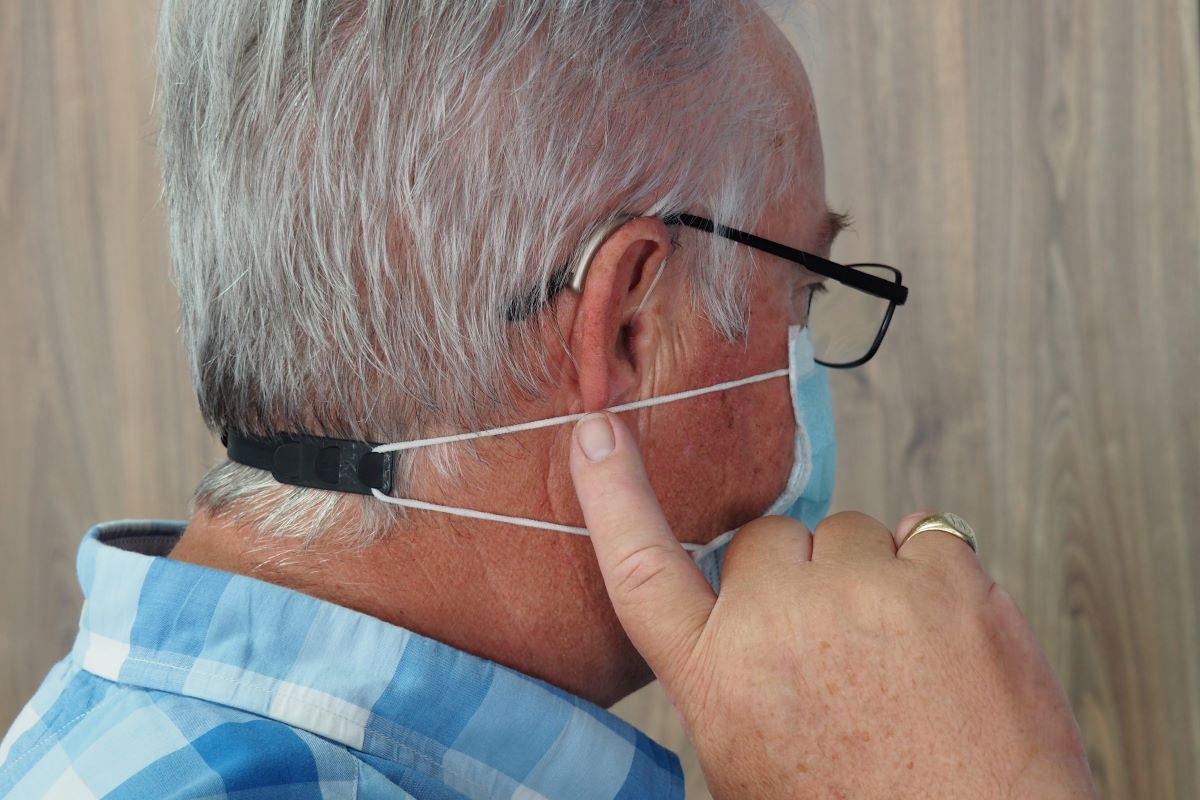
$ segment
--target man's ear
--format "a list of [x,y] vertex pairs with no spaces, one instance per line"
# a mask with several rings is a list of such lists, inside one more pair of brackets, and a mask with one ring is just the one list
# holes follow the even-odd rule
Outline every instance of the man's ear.
[[653,326],[630,325],[672,249],[672,240],[665,224],[658,217],[636,217],[617,228],[598,246],[586,268],[579,302],[575,312],[569,339],[578,371],[579,389],[585,411],[603,409],[624,397],[639,384],[638,343],[634,337],[652,335]]

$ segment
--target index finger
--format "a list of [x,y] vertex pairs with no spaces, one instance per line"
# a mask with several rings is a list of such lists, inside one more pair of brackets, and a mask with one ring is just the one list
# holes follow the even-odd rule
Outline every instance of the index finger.
[[[635,646],[665,685],[676,674],[694,649],[717,598],[702,573],[672,533],[646,475],[638,448],[626,426],[614,415],[602,412],[588,415],[577,424],[572,439],[569,468],[610,599],[620,621]],[[582,445],[598,444],[590,458]]]

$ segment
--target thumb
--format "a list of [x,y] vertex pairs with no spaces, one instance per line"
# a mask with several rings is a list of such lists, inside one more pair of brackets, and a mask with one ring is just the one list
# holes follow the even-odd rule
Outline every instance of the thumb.
[[625,425],[614,415],[602,412],[585,416],[575,427],[570,455],[571,475],[609,596],[620,622],[633,643],[662,682],[670,689],[673,678],[683,671],[708,620],[716,598],[701,572],[673,535],[649,482],[635,441]]

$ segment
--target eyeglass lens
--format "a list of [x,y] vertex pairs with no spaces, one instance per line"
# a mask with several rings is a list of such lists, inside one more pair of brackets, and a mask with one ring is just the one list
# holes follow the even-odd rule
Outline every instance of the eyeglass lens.
[[[825,364],[833,366],[853,364],[867,355],[874,344],[889,309],[890,301],[857,290],[837,281],[828,280],[823,283],[823,289],[813,292],[808,315],[808,325],[816,359]],[[851,265],[856,270],[874,275],[890,282],[897,282],[898,277],[892,269],[879,265]]]

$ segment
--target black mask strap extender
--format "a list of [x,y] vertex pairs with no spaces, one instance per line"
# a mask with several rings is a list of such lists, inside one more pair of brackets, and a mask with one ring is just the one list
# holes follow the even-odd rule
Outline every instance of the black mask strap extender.
[[241,464],[269,471],[281,483],[311,488],[371,495],[374,488],[389,495],[392,488],[394,452],[373,453],[374,444],[361,442],[279,432],[268,438],[251,437],[232,430],[225,430],[220,437],[229,459]]

